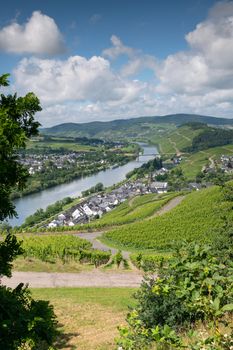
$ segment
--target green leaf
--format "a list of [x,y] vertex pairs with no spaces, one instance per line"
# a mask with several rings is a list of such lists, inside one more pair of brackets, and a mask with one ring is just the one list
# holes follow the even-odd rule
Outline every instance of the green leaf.
[[233,303],[229,304],[227,304],[222,307],[222,311],[233,311]]

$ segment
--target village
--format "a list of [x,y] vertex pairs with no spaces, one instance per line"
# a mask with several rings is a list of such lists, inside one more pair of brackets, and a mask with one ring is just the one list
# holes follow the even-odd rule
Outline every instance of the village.
[[[87,223],[94,219],[101,218],[103,214],[109,212],[117,206],[125,201],[129,198],[139,195],[154,193],[162,194],[168,191],[168,182],[150,181],[146,183],[138,180],[134,182],[130,181],[124,184],[108,193],[96,194],[84,200],[80,203],[63,213],[61,213],[53,220],[46,226],[49,228],[53,228],[63,226],[72,226]],[[165,172],[165,169],[160,169],[160,173]]]
[[[76,152],[67,152],[63,154],[58,153],[46,154],[37,154],[31,153],[26,155],[22,154],[20,155],[19,160],[21,164],[25,166],[28,170],[30,175],[31,175],[45,171],[47,168],[52,166],[57,168],[58,169],[69,168],[73,167],[74,164],[78,162],[83,158],[83,154]],[[84,162],[83,159],[82,162]]]
[[233,172],[233,155],[222,155],[220,159],[221,163],[221,170],[223,170],[225,172]]

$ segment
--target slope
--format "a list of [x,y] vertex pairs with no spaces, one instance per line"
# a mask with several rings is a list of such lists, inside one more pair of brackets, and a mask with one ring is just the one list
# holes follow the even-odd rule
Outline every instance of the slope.
[[205,242],[211,241],[219,234],[225,223],[224,218],[228,218],[232,220],[233,216],[232,209],[232,201],[225,200],[223,192],[220,187],[215,186],[210,188],[188,194],[184,200],[175,208],[163,215],[143,222],[133,223],[105,233],[103,237],[103,242],[110,245],[114,245],[129,250],[135,249],[142,250],[149,249],[157,251],[160,250],[171,250],[176,242],[182,240],[193,240]]

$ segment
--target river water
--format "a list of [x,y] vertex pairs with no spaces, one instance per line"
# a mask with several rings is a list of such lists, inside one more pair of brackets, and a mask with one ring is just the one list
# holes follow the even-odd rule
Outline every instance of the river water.
[[114,169],[107,169],[96,174],[79,179],[44,190],[40,192],[19,198],[14,201],[18,215],[18,218],[9,219],[9,223],[13,226],[18,226],[22,224],[26,217],[34,213],[37,209],[41,208],[45,209],[49,205],[66,197],[75,197],[80,196],[82,191],[86,190],[100,182],[106,187],[111,186],[125,179],[126,174],[135,168],[137,168],[149,160],[153,159],[155,154],[158,154],[158,150],[155,146],[151,146],[140,144],[144,151],[143,156],[139,156],[139,160],[132,161],[124,165]]

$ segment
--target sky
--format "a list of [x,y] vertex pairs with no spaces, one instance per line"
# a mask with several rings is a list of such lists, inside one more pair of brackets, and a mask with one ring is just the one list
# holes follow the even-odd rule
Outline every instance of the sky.
[[233,0],[217,1],[211,0],[67,0],[8,0],[0,14],[0,74],[9,73],[11,85],[4,93],[18,93],[21,97],[32,90],[39,98],[43,109],[35,118],[45,127],[67,122],[89,122],[97,120],[105,121],[132,117],[162,115],[178,113],[192,113],[222,117],[233,118]]

